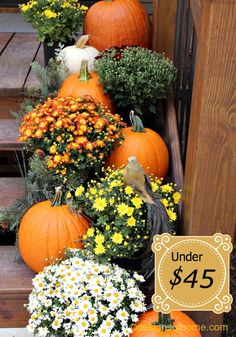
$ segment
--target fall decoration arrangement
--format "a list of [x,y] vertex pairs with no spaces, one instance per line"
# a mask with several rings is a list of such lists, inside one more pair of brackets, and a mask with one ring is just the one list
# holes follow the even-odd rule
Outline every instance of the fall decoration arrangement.
[[[78,337],[127,337],[168,335],[186,337],[184,333],[173,330],[181,324],[195,325],[184,313],[158,314],[152,311],[146,312],[145,296],[140,289],[139,282],[149,281],[153,271],[153,254],[150,248],[153,235],[163,228],[175,228],[177,217],[176,207],[180,201],[181,196],[175,184],[162,180],[168,176],[169,155],[164,140],[154,131],[144,127],[138,115],[154,113],[157,101],[164,98],[175,78],[176,71],[171,61],[163,55],[148,49],[151,39],[148,15],[138,0],[103,0],[96,3],[88,10],[84,24],[84,35],[73,45],[60,47],[55,58],[50,60],[46,68],[34,62],[33,67],[39,80],[39,87],[30,90],[29,97],[24,101],[18,117],[22,118],[19,130],[19,141],[25,142],[25,148],[31,155],[28,169],[21,170],[26,182],[26,196],[10,209],[1,209],[0,214],[0,225],[6,225],[18,231],[19,250],[23,259],[32,270],[39,272],[33,280],[33,289],[26,307],[31,315],[27,329],[41,337],[59,336]],[[38,32],[39,40],[51,46],[59,42],[65,43],[80,31],[87,7],[75,0],[32,0],[20,6],[22,14]],[[148,184],[152,204],[124,178],[124,166],[130,158],[134,158]],[[131,269],[127,263],[123,269],[117,265],[119,260],[131,260],[140,259],[140,273],[124,270]],[[131,126],[127,128],[121,117],[129,113]],[[163,213],[154,222],[154,210]],[[195,332],[195,336],[199,337],[201,333]]]

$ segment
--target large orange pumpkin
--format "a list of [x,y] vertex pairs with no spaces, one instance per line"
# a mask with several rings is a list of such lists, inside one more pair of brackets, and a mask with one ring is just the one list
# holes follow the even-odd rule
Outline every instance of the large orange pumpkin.
[[106,162],[106,167],[112,166],[116,169],[123,165],[127,165],[127,159],[131,156],[135,156],[140,164],[141,164],[144,170],[148,175],[152,174],[160,178],[166,176],[168,172],[169,160],[169,155],[167,147],[162,138],[157,133],[152,130],[148,128],[144,128],[142,123],[139,117],[135,116],[133,112],[131,112],[130,117],[133,127],[129,127],[122,129],[125,138],[121,145],[118,144],[115,149],[108,158]]
[[154,311],[149,311],[142,314],[141,313],[139,321],[133,328],[133,332],[130,337],[165,337],[201,337],[200,333],[197,326],[192,319],[182,312],[174,311],[168,315],[159,313],[159,314]]
[[144,8],[141,4],[139,0],[104,0],[98,2],[91,6],[86,15],[84,23],[84,33],[90,35],[90,39],[89,44],[101,51],[107,48],[114,46],[120,47],[124,45],[131,46],[150,47],[150,24],[148,16]]
[[88,73],[88,60],[82,61],[80,73],[75,73],[66,78],[62,84],[58,94],[59,97],[63,97],[72,96],[76,98],[79,97],[88,95],[93,97],[96,100],[100,102],[107,107],[112,111],[112,105],[108,95],[104,93],[104,89],[100,83],[99,79],[97,74],[93,72]]
[[50,259],[52,258],[62,258],[64,248],[82,248],[82,243],[78,241],[82,239],[83,235],[86,234],[89,224],[88,220],[81,215],[78,215],[71,213],[67,205],[60,205],[60,192],[58,189],[53,207],[49,200],[38,203],[29,209],[21,220],[18,237],[19,247],[22,257],[25,262],[33,271],[38,272],[42,270],[45,266],[50,264]]

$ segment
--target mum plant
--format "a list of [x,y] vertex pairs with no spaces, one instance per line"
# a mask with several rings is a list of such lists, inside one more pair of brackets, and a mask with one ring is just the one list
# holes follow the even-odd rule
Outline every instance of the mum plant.
[[115,142],[122,140],[122,134],[121,129],[124,125],[119,115],[110,113],[109,110],[89,96],[85,96],[78,98],[69,97],[61,98],[50,98],[42,104],[38,104],[34,109],[23,116],[22,123],[19,129],[20,135],[18,140],[26,142],[26,147],[30,149],[37,149],[42,151],[47,159],[47,165],[48,169],[62,177],[68,174],[77,175],[81,175],[81,178],[87,178],[88,174],[94,171],[98,171],[104,163],[104,160],[112,150]]
[[95,63],[97,73],[98,73],[100,81],[107,93],[109,93],[118,107],[123,108],[129,111],[132,109],[141,114],[143,109],[147,108],[151,111],[155,112],[155,106],[158,100],[166,97],[166,93],[175,79],[176,70],[172,62],[163,55],[154,51],[139,47],[123,47],[121,48],[113,48],[105,50],[97,59]]
[[58,0],[54,1],[46,0],[31,0],[24,4],[20,5],[21,12],[26,20],[31,23],[33,27],[38,33],[39,41],[43,42],[45,41],[50,47],[55,43],[62,42],[64,43],[70,41],[73,34],[78,33],[82,25],[84,17],[88,8],[85,6],[80,4],[78,0]]
[[115,265],[107,264],[100,264],[95,262],[92,255],[78,250],[72,250],[70,253],[71,257],[59,264],[55,264],[47,267],[33,279],[33,290],[29,297],[29,302],[27,308],[31,315],[28,326],[27,327],[29,331],[36,333],[41,337],[60,336],[66,336],[71,337],[75,336],[88,337],[94,336],[115,337],[124,337],[129,335],[132,331],[131,325],[139,320],[137,314],[145,311],[144,297],[143,293],[139,290],[138,283],[144,281],[142,277],[136,273],[132,275],[128,272]]
[[[79,186],[75,191],[67,193],[67,198],[73,200],[73,206],[77,209],[82,210],[89,216],[92,221],[91,226],[84,238],[84,246],[97,257],[102,260],[120,257],[131,257],[136,255],[146,247],[149,241],[151,234],[151,229],[148,220],[148,213],[147,206],[131,187],[124,184],[123,170],[119,169],[114,171],[109,167],[105,172],[104,177],[90,182],[85,190],[83,186]],[[177,217],[174,206],[180,202],[180,194],[176,189],[176,185],[171,183],[163,184],[162,179],[150,176],[153,192],[157,192],[161,195],[161,199],[166,208],[170,223],[174,222]]]

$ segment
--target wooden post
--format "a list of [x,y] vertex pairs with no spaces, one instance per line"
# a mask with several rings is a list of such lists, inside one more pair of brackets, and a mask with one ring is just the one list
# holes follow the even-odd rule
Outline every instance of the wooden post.
[[[236,187],[235,182],[236,160],[236,65],[236,0],[202,0],[201,5],[201,23],[198,36],[198,42],[192,104],[184,188],[184,227],[186,235],[211,235],[216,232],[227,233],[233,236],[235,231],[236,217]],[[197,324],[209,326],[209,324],[221,324],[223,316],[210,313],[197,312],[192,315],[196,320]],[[216,337],[221,335],[220,331],[208,331],[202,336]]]
[[159,52],[164,52],[167,57],[173,60],[174,56],[174,50],[175,34],[176,24],[177,4],[177,0],[153,0],[153,23],[152,28],[153,26],[152,33],[152,49]]

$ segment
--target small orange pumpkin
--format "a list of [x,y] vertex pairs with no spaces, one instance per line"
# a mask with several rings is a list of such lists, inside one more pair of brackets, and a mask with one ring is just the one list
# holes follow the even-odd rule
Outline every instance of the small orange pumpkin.
[[145,173],[149,175],[152,174],[160,178],[166,176],[168,172],[169,160],[169,155],[167,147],[162,138],[157,133],[152,130],[148,128],[144,129],[141,119],[137,116],[136,116],[132,110],[130,114],[130,119],[133,127],[122,128],[122,131],[125,138],[121,145],[117,145],[115,149],[108,158],[106,162],[106,167],[112,166],[116,169],[123,165],[127,165],[127,159],[131,156],[135,156],[144,169]]
[[85,17],[84,24],[84,33],[90,35],[90,45],[91,45],[100,51],[115,46],[120,47],[124,45],[133,46],[150,47],[150,38],[151,34],[149,18],[144,8],[139,0],[104,0],[95,3],[88,11]]
[[[85,217],[71,213],[67,205],[61,205],[61,190],[57,188],[56,194],[53,204],[48,200],[39,203],[30,208],[23,217],[21,221],[18,235],[19,249],[22,257],[25,262],[33,271],[38,272],[42,270],[46,266],[50,264],[50,258],[62,258],[64,248],[82,248],[82,243],[79,242],[86,233],[89,226],[89,222]],[[49,258],[49,262],[45,260]]]
[[81,66],[80,73],[75,73],[66,78],[63,83],[58,93],[58,97],[64,97],[71,96],[75,98],[88,95],[93,97],[96,100],[100,102],[107,107],[112,111],[112,104],[108,95],[104,93],[104,89],[100,83],[99,79],[97,74],[93,72],[88,73],[88,61],[83,59]]
[[174,311],[169,314],[164,314],[153,311],[149,311],[140,315],[138,323],[133,327],[133,332],[129,337],[162,337],[202,337],[195,322],[188,316],[182,312]]

